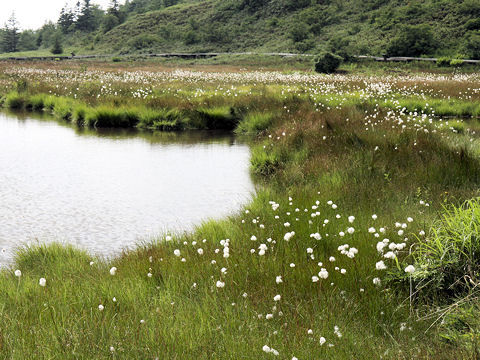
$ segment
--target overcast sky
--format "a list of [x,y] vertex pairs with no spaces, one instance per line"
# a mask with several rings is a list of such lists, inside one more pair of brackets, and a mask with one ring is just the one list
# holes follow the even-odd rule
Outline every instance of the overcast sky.
[[[77,0],[0,0],[0,27],[4,27],[5,23],[10,17],[13,11],[15,11],[15,15],[19,24],[21,29],[37,29],[43,25],[46,21],[50,20],[56,22],[63,6],[67,3],[71,6],[75,4]],[[111,0],[92,0],[91,3],[100,5],[105,10]]]

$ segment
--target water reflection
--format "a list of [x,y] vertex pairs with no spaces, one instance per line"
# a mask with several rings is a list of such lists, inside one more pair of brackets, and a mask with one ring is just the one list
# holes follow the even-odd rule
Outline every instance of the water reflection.
[[51,120],[47,117],[33,119],[30,115],[0,113],[0,247],[7,250],[0,260],[4,264],[11,260],[13,248],[28,241],[48,242],[52,240],[71,243],[95,253],[108,256],[162,232],[188,230],[205,219],[222,217],[236,210],[251,197],[253,186],[249,176],[249,148],[245,143],[228,133],[204,131],[179,133],[151,133],[124,129],[116,130],[102,129],[98,131],[77,128]]

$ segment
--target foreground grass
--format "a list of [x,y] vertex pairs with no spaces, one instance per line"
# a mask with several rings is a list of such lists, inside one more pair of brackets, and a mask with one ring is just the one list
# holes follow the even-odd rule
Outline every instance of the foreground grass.
[[[58,117],[83,126],[91,123],[74,121],[83,106],[84,113],[148,113],[153,122],[159,120],[154,114],[190,114],[191,125],[205,118],[217,125],[235,114],[236,132],[256,134],[252,147],[252,172],[257,182],[257,196],[241,211],[222,221],[206,222],[189,234],[165,234],[152,244],[146,244],[109,262],[72,248],[52,245],[20,250],[12,267],[0,273],[0,355],[8,359],[39,358],[254,359],[283,358],[373,359],[434,359],[473,358],[478,339],[447,340],[438,318],[430,316],[437,303],[428,298],[409,297],[408,277],[395,280],[413,260],[408,255],[410,248],[429,235],[429,227],[445,204],[457,204],[478,194],[480,166],[474,120],[457,120],[464,130],[421,110],[407,109],[402,105],[416,95],[425,110],[425,92],[444,104],[450,100],[443,98],[458,81],[432,82],[429,86],[443,91],[425,91],[421,82],[415,92],[402,93],[401,79],[393,86],[394,94],[368,90],[382,83],[372,81],[362,88],[354,77],[343,82],[328,77],[306,87],[301,81],[258,85],[252,83],[191,82],[191,77],[155,84],[146,97],[126,96],[130,82],[114,82],[108,93],[75,78],[76,96],[51,84],[44,72],[45,82],[31,83],[23,90],[17,78],[4,98],[4,106],[52,112]],[[377,242],[384,240],[401,245],[393,248],[394,260],[377,251]],[[472,90],[468,100],[458,93],[453,101],[477,103],[478,94]],[[459,88],[479,89],[475,79],[466,79]],[[387,270],[376,270],[378,261],[383,260]],[[455,301],[444,294],[441,305]],[[101,100],[88,94],[96,88]],[[39,278],[46,278],[46,287],[39,286]],[[141,119],[127,126],[139,126]]]

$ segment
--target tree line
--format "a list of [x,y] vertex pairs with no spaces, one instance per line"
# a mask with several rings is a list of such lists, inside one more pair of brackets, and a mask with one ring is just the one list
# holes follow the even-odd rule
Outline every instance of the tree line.
[[58,19],[56,23],[50,22],[45,23],[39,30],[28,30],[20,31],[18,22],[14,13],[11,16],[0,31],[0,52],[6,52],[29,51],[42,48],[46,49],[50,49],[52,53],[58,54],[63,52],[63,44],[71,39],[80,38],[86,34],[97,32],[103,33],[107,32],[125,21],[128,15],[142,13],[147,11],[154,10],[169,6],[175,5],[180,0],[127,0],[124,4],[120,4],[119,0],[111,0],[106,12],[97,5],[91,3],[91,0],[76,1],[73,7],[66,5],[62,8]]

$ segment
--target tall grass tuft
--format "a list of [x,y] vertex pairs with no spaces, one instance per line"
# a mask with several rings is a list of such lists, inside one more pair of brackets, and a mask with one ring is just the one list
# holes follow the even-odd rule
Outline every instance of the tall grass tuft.
[[25,104],[25,97],[16,92],[11,92],[5,96],[4,105],[6,108],[14,110],[20,110],[24,108]]
[[149,109],[147,108],[139,111],[139,120],[138,127],[140,128],[153,130],[166,131],[173,131],[182,130],[185,128],[186,122],[181,112],[177,109]]
[[26,110],[33,111],[42,111],[44,107],[44,103],[46,96],[47,95],[41,94],[36,94],[38,95],[33,95],[27,98],[25,102],[25,106]]
[[420,295],[436,297],[440,294],[452,296],[465,295],[480,284],[480,198],[465,201],[461,206],[447,206],[443,215],[432,227],[428,236],[424,239],[420,239],[412,255],[417,269],[414,275]]
[[133,127],[137,125],[139,120],[137,112],[131,111],[127,111],[124,109],[120,109],[106,106],[103,106],[93,109],[85,114],[85,125],[92,127]]
[[257,134],[265,130],[270,127],[273,121],[274,117],[274,113],[263,113],[257,112],[255,113],[251,113],[246,115],[239,123],[235,131],[238,134]]
[[222,130],[231,130],[235,129],[240,120],[233,107],[223,106],[222,107],[202,108],[196,109],[194,119],[192,119],[192,124],[193,122],[195,128],[201,129]]

